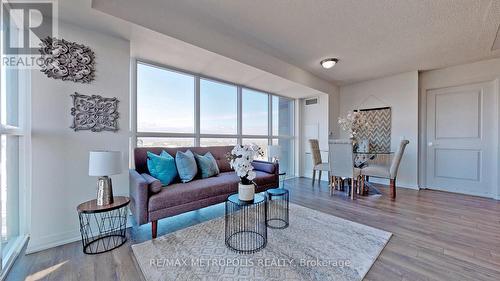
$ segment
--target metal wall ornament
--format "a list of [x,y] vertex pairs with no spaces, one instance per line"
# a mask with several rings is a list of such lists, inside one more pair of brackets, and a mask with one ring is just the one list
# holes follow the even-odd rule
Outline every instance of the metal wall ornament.
[[42,56],[41,71],[51,78],[58,79],[65,81],[69,80],[74,82],[89,83],[94,80],[95,64],[95,54],[90,48],[82,44],[77,43],[51,37],[46,38],[41,40],[41,47],[39,50]]
[[73,99],[73,106],[71,109],[71,114],[73,117],[73,123],[71,127],[74,131],[85,130],[91,130],[92,132],[111,131],[118,131],[118,120],[119,116],[118,109],[118,100],[116,97],[112,98],[107,98],[97,95],[84,95],[74,92],[76,93],[71,95]]

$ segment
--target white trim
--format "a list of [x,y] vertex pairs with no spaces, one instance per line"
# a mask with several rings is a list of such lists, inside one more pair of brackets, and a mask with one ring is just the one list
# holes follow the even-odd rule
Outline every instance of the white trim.
[[36,239],[31,239],[26,250],[26,254],[29,254],[44,250],[63,245],[77,241],[81,240],[81,233],[77,230],[71,230],[73,231],[61,232],[63,233],[52,234],[40,237]]
[[200,77],[198,76],[194,76],[194,127],[195,131],[194,146],[200,146],[201,117],[201,113],[200,111],[201,107],[200,88]]
[[29,236],[25,235],[17,238],[13,248],[11,248],[6,256],[10,257],[9,258],[6,262],[4,267],[3,267],[1,272],[0,279],[2,281],[7,277],[11,269],[21,252],[24,247],[25,247],[29,240]]

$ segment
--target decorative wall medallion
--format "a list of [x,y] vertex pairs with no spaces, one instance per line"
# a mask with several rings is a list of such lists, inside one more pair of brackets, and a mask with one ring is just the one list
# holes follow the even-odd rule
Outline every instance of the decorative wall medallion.
[[117,98],[104,98],[98,95],[89,96],[76,93],[71,95],[73,99],[73,108],[71,108],[71,114],[73,117],[73,125],[70,127],[76,131],[83,130],[91,130],[92,132],[109,131],[118,131],[118,122],[119,114],[117,111],[119,102]]
[[95,65],[95,54],[90,48],[84,45],[62,39],[48,37],[41,40],[41,47],[39,50],[43,59],[43,63],[41,66],[41,71],[49,77],[56,79],[68,80],[76,82],[89,83],[94,79]]

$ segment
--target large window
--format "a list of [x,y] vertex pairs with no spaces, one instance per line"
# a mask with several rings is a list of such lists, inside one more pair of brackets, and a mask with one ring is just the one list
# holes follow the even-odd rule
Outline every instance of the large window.
[[149,64],[137,62],[137,83],[136,130],[134,136],[137,146],[159,146],[178,147],[201,146],[220,146],[255,143],[264,149],[265,155],[261,159],[268,160],[267,149],[269,145],[279,145],[281,152],[279,159],[281,170],[287,172],[288,177],[294,175],[294,100],[251,89],[238,85]]
[[[29,75],[29,71],[18,68],[1,66],[0,69],[0,106],[0,235],[0,270],[4,271],[12,264],[15,253],[21,249],[25,237],[23,225],[25,224],[25,210],[23,207],[23,199],[26,194],[24,191],[25,181],[25,156],[28,149],[29,139],[29,135],[25,130],[25,119],[26,109],[23,105],[26,94],[27,75]],[[11,22],[8,26],[13,37],[20,33],[19,29]],[[4,50],[0,50],[3,59]],[[2,31],[2,37],[6,34]],[[1,40],[3,44],[6,40]],[[2,44],[1,48],[6,47]]]
[[237,135],[237,87],[232,85],[224,84],[204,79],[200,79],[200,134],[226,134]]
[[137,64],[137,130],[140,132],[161,132],[184,133],[194,133],[195,120],[194,111],[195,98],[194,93],[195,81],[193,76],[141,64]]
[[269,135],[268,128],[269,113],[268,107],[269,99],[267,94],[247,89],[244,88],[242,92],[242,119],[243,135]]

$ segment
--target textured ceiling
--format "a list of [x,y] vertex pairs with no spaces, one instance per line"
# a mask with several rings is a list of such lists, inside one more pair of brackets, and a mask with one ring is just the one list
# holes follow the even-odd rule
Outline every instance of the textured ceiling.
[[[176,68],[236,83],[257,89],[293,98],[301,98],[321,95],[326,92],[316,90],[301,83],[294,82],[284,78],[240,62],[162,34],[103,13],[91,8],[91,0],[65,0],[58,3],[59,17],[60,22],[69,23],[90,30],[94,30],[115,37],[130,41],[130,50],[132,58],[144,61]],[[103,58],[97,54],[98,63],[102,63]]]
[[[500,21],[500,0],[327,0],[254,0],[250,1],[238,0],[190,0],[176,1],[142,0],[142,10],[135,9],[130,13],[144,17],[144,22],[151,22],[159,18],[182,17],[196,23],[199,28],[206,30],[207,34],[214,30],[280,59],[286,61],[323,79],[342,84],[375,78],[391,74],[414,70],[427,70],[500,56],[500,51],[492,48]],[[330,70],[320,69],[319,60],[331,56],[339,57],[341,61],[336,67]],[[96,2],[115,2],[107,5],[122,10],[132,1],[98,0]],[[179,25],[176,29],[182,33],[183,26]]]

